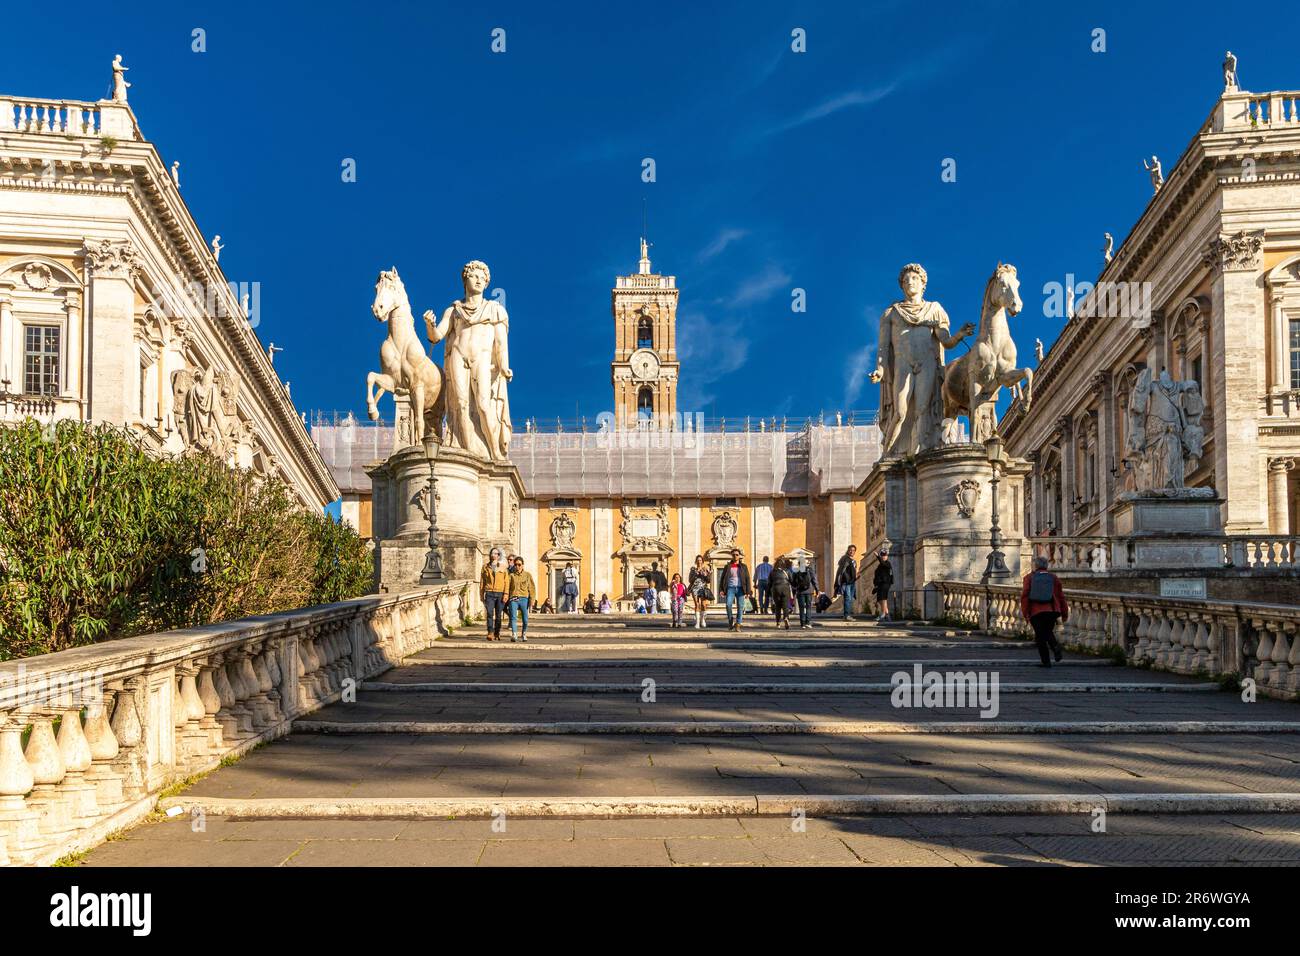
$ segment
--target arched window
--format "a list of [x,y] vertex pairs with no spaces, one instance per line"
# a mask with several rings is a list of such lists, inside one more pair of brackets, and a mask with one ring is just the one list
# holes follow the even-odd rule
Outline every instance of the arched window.
[[637,409],[637,417],[641,420],[649,420],[653,417],[654,411],[654,404],[653,389],[649,386],[643,386],[638,390]]
[[652,323],[649,316],[642,315],[637,324],[636,344],[637,348],[654,348]]

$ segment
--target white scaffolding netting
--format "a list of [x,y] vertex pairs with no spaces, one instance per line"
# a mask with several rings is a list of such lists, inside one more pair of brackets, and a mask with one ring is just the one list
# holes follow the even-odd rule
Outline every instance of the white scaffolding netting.
[[666,431],[651,429],[610,430],[594,432],[526,432],[513,435],[510,460],[518,467],[530,497],[754,497],[818,495],[834,491],[851,491],[864,479],[880,453],[879,432],[877,426],[813,426],[797,431]]
[[394,425],[387,423],[360,422],[350,417],[339,419],[336,415],[332,422],[320,417],[312,424],[311,435],[342,493],[367,494],[371,487],[371,479],[364,471],[364,466],[386,460],[394,449]]

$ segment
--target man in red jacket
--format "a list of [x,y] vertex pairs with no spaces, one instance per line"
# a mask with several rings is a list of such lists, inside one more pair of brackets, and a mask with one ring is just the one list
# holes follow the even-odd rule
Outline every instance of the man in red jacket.
[[1046,557],[1040,556],[1035,558],[1035,571],[1024,577],[1021,599],[1021,612],[1033,629],[1041,660],[1041,666],[1050,667],[1049,647],[1058,663],[1062,660],[1062,649],[1054,634],[1054,628],[1058,618],[1063,622],[1068,620],[1069,610],[1059,578],[1047,570],[1049,563]]

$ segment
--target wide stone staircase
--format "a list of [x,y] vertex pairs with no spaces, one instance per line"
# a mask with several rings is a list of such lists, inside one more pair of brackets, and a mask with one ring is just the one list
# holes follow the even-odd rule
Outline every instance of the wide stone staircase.
[[[484,642],[481,624],[462,628],[295,724],[293,732],[160,802],[166,815],[88,853],[88,865],[897,864],[1211,864],[1300,861],[1300,714],[1292,703],[1250,701],[1211,682],[1115,665],[1111,660],[1070,654],[1057,666],[1041,669],[1033,644],[929,627],[886,625],[819,615],[812,630],[776,630],[771,619],[752,614],[739,634],[714,615],[707,629],[669,628],[668,616],[534,615],[526,643]],[[926,694],[894,685],[933,673],[971,676]]]

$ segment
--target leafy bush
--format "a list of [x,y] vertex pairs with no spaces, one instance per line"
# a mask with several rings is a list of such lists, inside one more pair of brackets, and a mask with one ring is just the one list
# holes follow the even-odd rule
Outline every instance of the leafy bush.
[[30,422],[0,429],[0,659],[50,652],[109,638],[207,623],[338,600],[367,592],[371,584],[371,557],[356,532],[324,515],[302,509],[281,481],[264,479],[200,453],[171,458],[153,456],[131,433],[113,426],[63,422],[53,427]]

